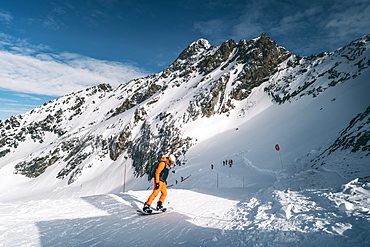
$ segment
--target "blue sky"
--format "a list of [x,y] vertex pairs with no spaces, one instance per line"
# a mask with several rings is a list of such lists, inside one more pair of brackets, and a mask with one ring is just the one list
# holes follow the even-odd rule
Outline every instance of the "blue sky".
[[34,0],[0,0],[0,119],[4,119],[31,109],[53,98],[103,82],[116,86],[129,80],[146,75],[160,72],[175,60],[182,50],[198,38],[205,38],[216,46],[229,39],[233,39],[237,42],[241,39],[254,39],[264,32],[280,45],[295,54],[305,56],[326,51],[333,51],[357,38],[370,33],[370,0],[312,0],[308,1],[296,0],[185,0],[181,1],[171,0]]

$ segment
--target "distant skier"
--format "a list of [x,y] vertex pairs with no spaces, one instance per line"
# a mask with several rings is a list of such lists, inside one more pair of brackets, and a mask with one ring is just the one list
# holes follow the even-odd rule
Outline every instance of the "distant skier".
[[159,210],[163,210],[164,201],[167,195],[167,180],[166,182],[169,172],[171,163],[175,163],[176,159],[175,159],[174,155],[171,154],[166,157],[162,157],[159,163],[155,172],[154,188],[152,193],[144,204],[143,211],[149,213],[151,212],[150,206],[155,198],[158,196],[159,192],[161,192],[161,195],[157,203],[157,205],[156,209]]

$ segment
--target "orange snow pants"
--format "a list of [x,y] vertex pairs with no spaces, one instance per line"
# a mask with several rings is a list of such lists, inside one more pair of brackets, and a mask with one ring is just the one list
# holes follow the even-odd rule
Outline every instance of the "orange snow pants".
[[159,187],[160,188],[156,189],[155,188],[156,183],[154,181],[154,189],[152,193],[149,197],[147,201],[146,200],[146,204],[151,205],[154,199],[158,196],[159,192],[161,192],[161,195],[158,201],[161,201],[162,203],[162,205],[164,205],[164,201],[167,195],[167,186],[165,182],[159,181]]

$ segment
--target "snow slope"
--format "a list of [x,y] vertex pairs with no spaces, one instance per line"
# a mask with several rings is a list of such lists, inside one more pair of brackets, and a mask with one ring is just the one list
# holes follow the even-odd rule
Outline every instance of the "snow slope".
[[96,195],[66,199],[42,199],[23,202],[1,203],[1,215],[0,230],[1,246],[201,246],[368,246],[370,242],[369,231],[369,184],[355,180],[344,186],[342,190],[335,192],[328,190],[307,190],[299,191],[264,189],[260,190],[255,186],[227,189],[200,189],[196,190],[170,189],[167,204],[175,209],[165,213],[145,216],[137,214],[136,210],[148,196],[149,191],[130,191],[126,193]]
[[[342,50],[314,61],[318,65],[312,70],[304,70],[311,64],[305,60],[297,67],[285,67],[288,61],[281,64],[277,74],[254,89],[246,99],[234,102],[235,108],[227,114],[217,114],[181,124],[181,130],[195,142],[184,155],[177,156],[181,164],[173,168],[168,181],[169,191],[166,206],[174,209],[162,214],[143,216],[135,213],[151,193],[152,185],[145,177],[136,177],[133,162],[125,153],[114,160],[100,154],[105,150],[93,145],[83,145],[79,153],[97,153],[84,161],[81,175],[72,183],[68,183],[68,179],[56,179],[56,175],[65,168],[67,160],[59,160],[36,178],[30,178],[14,173],[14,166],[25,158],[39,157],[52,151],[55,146],[61,147],[64,140],[80,140],[88,144],[92,133],[107,138],[116,135],[131,121],[133,115],[141,117],[137,110],[142,107],[152,131],[160,131],[154,127],[162,124],[158,117],[163,111],[175,116],[183,116],[190,100],[202,94],[197,88],[206,88],[210,80],[202,80],[198,75],[184,83],[152,96],[141,105],[111,118],[107,118],[106,109],[114,109],[120,102],[119,97],[129,93],[124,90],[103,91],[89,97],[84,96],[85,92],[79,92],[78,97],[94,107],[82,109],[85,114],[99,113],[96,119],[74,116],[73,107],[77,101],[70,104],[60,104],[66,114],[64,118],[74,120],[68,122],[62,121],[58,128],[70,131],[66,139],[55,139],[52,133],[46,134],[41,144],[29,139],[1,159],[0,178],[0,246],[245,246],[370,246],[370,179],[369,154],[365,147],[356,152],[344,147],[329,153],[330,148],[345,128],[357,130],[348,138],[355,141],[361,131],[369,131],[369,115],[360,122],[362,129],[351,122],[359,114],[364,114],[370,105],[370,70],[365,67],[359,74],[355,64],[365,63],[363,58],[369,58],[369,48],[357,62],[340,55]],[[349,66],[350,77],[329,87],[328,82],[333,75],[324,74],[324,68],[337,68],[338,60],[341,67]],[[275,103],[265,90],[270,85],[276,86],[275,95],[283,95],[279,90],[285,91],[285,95],[295,95],[281,104]],[[133,123],[132,136],[141,135],[144,123],[140,120]],[[289,70],[297,70],[293,75],[304,73],[299,79],[302,83],[296,85],[287,76]],[[312,74],[316,78],[301,95],[293,93],[307,81],[312,82]],[[38,107],[35,111],[44,118],[50,113]],[[21,121],[36,121],[36,115],[28,114]],[[214,78],[221,75],[222,69],[215,69],[210,76]],[[314,97],[305,91],[319,89]],[[282,147],[279,154],[273,147],[278,144]],[[72,96],[65,96],[63,101],[74,100]],[[223,164],[227,160],[233,160],[232,166]],[[132,87],[140,87],[139,83],[132,82]],[[203,44],[208,50],[210,44]]]

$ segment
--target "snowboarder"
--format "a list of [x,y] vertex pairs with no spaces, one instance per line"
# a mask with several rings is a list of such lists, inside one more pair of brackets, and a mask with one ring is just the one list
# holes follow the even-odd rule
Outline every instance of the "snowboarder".
[[162,157],[159,163],[155,172],[154,181],[154,188],[152,193],[144,204],[143,211],[149,213],[151,212],[150,206],[155,198],[158,196],[159,192],[161,192],[161,195],[157,203],[156,211],[157,210],[163,210],[164,201],[167,195],[167,181],[166,181],[168,176],[171,163],[175,163],[176,159],[175,159],[174,155],[171,154],[166,157]]

